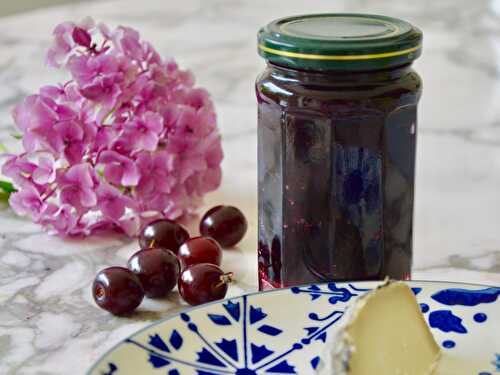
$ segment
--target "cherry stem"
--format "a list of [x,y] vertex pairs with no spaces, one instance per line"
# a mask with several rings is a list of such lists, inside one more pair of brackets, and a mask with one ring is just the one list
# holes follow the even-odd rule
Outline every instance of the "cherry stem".
[[150,249],[155,247],[156,241],[156,239],[153,239],[149,245],[149,247]]
[[98,285],[96,288],[96,289],[95,293],[97,298],[100,299],[104,297],[105,293],[104,288],[102,286]]
[[234,279],[234,274],[233,272],[230,272],[222,274],[219,279],[220,280],[215,286],[215,288],[218,288],[222,286],[223,285],[231,283]]

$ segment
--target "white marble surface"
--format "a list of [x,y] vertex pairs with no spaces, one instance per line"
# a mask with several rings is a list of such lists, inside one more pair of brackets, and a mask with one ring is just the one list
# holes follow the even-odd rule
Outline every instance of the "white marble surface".
[[[253,83],[263,64],[256,52],[255,34],[259,27],[274,18],[291,14],[328,11],[353,11],[380,13],[408,19],[422,28],[425,36],[423,57],[415,64],[424,81],[424,96],[421,104],[418,152],[414,278],[500,284],[500,1],[476,0],[374,1],[232,0],[128,0],[124,1],[101,1],[44,10],[3,19],[0,23],[0,141],[15,150],[17,146],[9,134],[14,131],[9,111],[23,96],[56,79],[55,73],[43,66],[43,57],[53,26],[60,21],[81,18],[86,15],[113,24],[127,24],[136,28],[164,54],[174,55],[183,66],[194,70],[200,84],[212,92],[218,111],[225,152],[223,186],[205,200],[208,207],[216,203],[235,204],[245,212],[250,222],[250,231],[238,249],[225,253],[224,266],[237,274],[239,281],[229,289],[232,296],[256,289],[256,113]],[[123,238],[94,238],[83,241],[65,241],[45,235],[37,226],[17,217],[6,206],[0,209],[0,374],[82,374],[103,352],[128,335],[153,320],[164,317],[185,307],[174,292],[167,300],[145,302],[132,318],[115,318],[93,306],[89,287],[96,272],[105,266],[124,263],[129,255],[136,250],[136,244]]]

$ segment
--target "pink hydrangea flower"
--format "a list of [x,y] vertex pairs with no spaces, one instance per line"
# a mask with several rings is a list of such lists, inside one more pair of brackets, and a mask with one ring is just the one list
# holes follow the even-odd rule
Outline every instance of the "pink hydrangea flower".
[[120,26],[116,30],[113,36],[113,41],[117,49],[118,49],[126,56],[136,61],[143,61],[144,59],[143,43],[141,43],[140,38],[140,34],[135,30],[129,27]]
[[[81,45],[80,42],[85,39],[91,36],[92,29],[95,27],[95,23],[92,18],[88,17],[77,24],[73,22],[65,22],[57,25],[53,32],[54,42],[48,51],[46,61],[49,66],[59,68],[73,51],[76,46]],[[82,36],[85,32],[86,36]]]
[[163,128],[163,118],[157,113],[151,112],[147,112],[142,116],[134,119],[124,126],[124,131],[130,138],[134,140],[134,146],[136,149],[150,151],[155,151]]
[[39,223],[52,232],[61,234],[74,235],[82,234],[82,228],[78,228],[78,216],[74,215],[74,207],[68,204],[63,204],[59,207],[54,204],[49,204],[44,211],[44,215],[40,217]]
[[22,134],[24,152],[19,155],[5,155],[2,173],[11,179],[18,191],[10,196],[10,204],[19,215],[27,215],[52,233],[63,235],[87,235],[100,231],[119,231],[134,237],[146,222],[163,217],[174,219],[193,213],[202,201],[203,195],[219,186],[221,179],[222,148],[213,104],[207,91],[195,86],[195,78],[189,71],[181,70],[173,59],[163,60],[151,44],[143,40],[135,29],[123,26],[112,29],[89,18],[78,23],[66,22],[55,27],[52,44],[47,53],[47,64],[66,70],[71,77],[67,82],[42,87],[37,94],[30,95],[15,107],[12,114],[15,124]]
[[48,140],[48,141],[59,154],[63,154],[70,165],[81,161],[85,150],[86,145],[84,142],[84,131],[78,122],[74,121],[61,121],[54,126],[53,128],[56,134]]
[[136,186],[140,177],[140,173],[133,159],[113,151],[103,151],[100,156],[98,162],[105,165],[104,172],[104,176],[106,180],[118,186]]
[[12,194],[9,201],[11,206],[17,214],[22,215],[29,214],[36,219],[39,218],[46,206],[38,190],[33,187],[34,186],[26,185],[21,190]]
[[117,56],[103,53],[96,56],[90,55],[73,56],[69,59],[68,68],[80,88],[80,93],[83,97],[96,103],[99,103],[109,110],[116,106],[120,97],[123,93],[123,89],[130,83],[129,79],[135,77],[137,68],[132,65],[122,56]]
[[152,199],[161,194],[167,194],[171,192],[173,188],[178,182],[175,169],[175,156],[164,151],[161,151],[153,154],[142,152],[137,158],[137,165],[140,171],[155,171],[152,173],[142,175],[136,188],[136,192],[139,199],[143,200],[143,204],[149,209],[154,210],[155,207],[152,207]]
[[123,215],[127,207],[134,208],[134,201],[130,197],[123,193],[119,190],[111,185],[107,183],[101,183],[97,189],[98,202],[98,206],[101,211],[105,217],[114,220],[118,221]]
[[36,166],[32,173],[33,181],[37,184],[42,185],[49,184],[55,181],[56,176],[56,172],[55,161],[52,155],[48,154],[47,156],[42,156],[39,158],[39,162]]
[[62,172],[58,178],[58,184],[60,188],[60,198],[62,203],[68,204],[74,207],[78,213],[84,213],[97,205],[97,196],[94,187],[94,179],[91,172],[93,172],[88,164],[83,163],[74,165],[65,172]]
[[31,188],[33,185],[31,179],[29,176],[37,169],[37,165],[33,163],[28,160],[26,154],[22,154],[18,156],[16,155],[5,155],[7,158],[2,167],[2,173],[6,176],[12,179],[16,186],[22,187],[29,184]]

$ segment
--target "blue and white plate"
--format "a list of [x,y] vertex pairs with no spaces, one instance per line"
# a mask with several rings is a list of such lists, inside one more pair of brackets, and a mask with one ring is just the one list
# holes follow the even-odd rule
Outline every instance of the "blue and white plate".
[[[273,374],[313,374],[321,359],[320,355],[327,339],[337,329],[347,307],[359,296],[377,286],[380,282],[354,282],[319,284],[247,295],[202,306],[153,324],[122,342],[102,357],[89,371],[88,375],[191,375],[235,374],[240,375]],[[473,364],[474,371],[467,370],[466,374],[493,375],[500,372],[500,288],[465,284],[430,282],[409,282],[417,298],[428,324],[446,356],[457,358],[464,363]]]

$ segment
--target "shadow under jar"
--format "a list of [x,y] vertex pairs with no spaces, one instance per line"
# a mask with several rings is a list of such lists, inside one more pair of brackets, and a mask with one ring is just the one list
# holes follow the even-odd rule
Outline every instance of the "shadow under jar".
[[261,290],[326,280],[360,280],[381,279],[387,276],[396,279],[410,279],[412,256],[412,231],[417,113],[417,104],[421,95],[421,80],[410,64],[420,55],[422,35],[418,29],[404,21],[383,16],[344,14],[323,14],[284,18],[271,23],[259,31],[259,52],[267,61],[267,67],[256,82],[258,105],[259,242],[259,285]]

